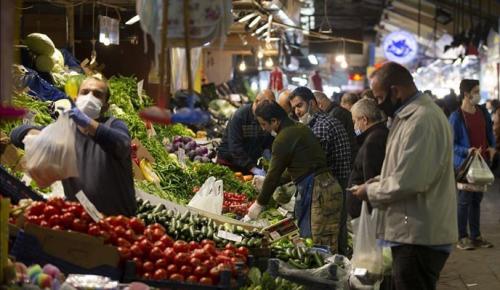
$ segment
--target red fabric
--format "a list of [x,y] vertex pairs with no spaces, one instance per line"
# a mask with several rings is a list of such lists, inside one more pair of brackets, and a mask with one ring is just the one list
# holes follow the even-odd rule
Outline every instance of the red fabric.
[[278,69],[276,69],[271,72],[270,76],[269,89],[276,91],[281,91],[283,88],[283,76],[282,72]]
[[[470,146],[476,148],[488,149],[488,143],[486,133],[486,125],[482,110],[476,109],[476,113],[472,114],[463,111],[469,138]],[[483,157],[487,158],[488,153],[485,149],[483,152]]]
[[313,89],[319,91],[323,92],[322,84],[322,80],[319,74],[318,75],[317,73],[313,75],[311,79],[312,79],[313,85]]

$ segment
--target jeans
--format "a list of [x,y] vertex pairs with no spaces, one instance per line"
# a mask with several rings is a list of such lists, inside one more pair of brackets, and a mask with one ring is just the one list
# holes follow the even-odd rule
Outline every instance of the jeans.
[[426,246],[412,245],[400,245],[391,248],[393,260],[392,281],[392,290],[432,290],[436,289],[436,284],[439,278],[439,275],[444,266],[446,261],[449,256],[449,253],[442,251],[435,250]]
[[[476,192],[458,191],[458,230],[460,239],[468,237],[472,239],[477,239],[480,235],[480,204],[482,200],[483,196],[483,192]],[[467,226],[469,226],[470,236],[467,231]]]

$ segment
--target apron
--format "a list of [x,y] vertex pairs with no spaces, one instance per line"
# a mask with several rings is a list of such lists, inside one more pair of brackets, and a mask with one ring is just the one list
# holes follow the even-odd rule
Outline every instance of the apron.
[[329,170],[323,172],[309,175],[297,182],[297,193],[295,207],[295,217],[297,220],[301,237],[311,237],[316,245],[330,246],[333,252],[338,252],[338,239],[343,201],[342,189],[339,183],[333,176]]

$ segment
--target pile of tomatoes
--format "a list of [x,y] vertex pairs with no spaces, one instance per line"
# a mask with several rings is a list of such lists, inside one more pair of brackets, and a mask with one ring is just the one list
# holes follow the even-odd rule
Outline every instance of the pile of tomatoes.
[[158,223],[146,226],[142,220],[137,218],[128,218],[122,215],[107,217],[95,223],[79,203],[65,201],[57,197],[46,202],[34,202],[25,213],[25,217],[28,222],[58,230],[71,230],[103,238],[107,244],[111,244],[117,247],[122,262],[133,260],[136,267],[136,273],[145,279],[183,281],[208,285],[215,285],[219,283],[220,271],[232,271],[233,278],[237,276],[237,264],[245,265],[248,257],[248,249],[244,247],[237,248],[229,242],[224,249],[216,249],[214,240],[204,240],[199,243],[194,241],[188,242],[181,240],[174,241],[171,237],[167,235],[164,227]]
[[252,203],[253,202],[250,202],[245,194],[241,194],[229,192],[224,192],[223,209],[223,213],[233,213],[239,216],[243,216],[247,214],[249,206],[250,207]]

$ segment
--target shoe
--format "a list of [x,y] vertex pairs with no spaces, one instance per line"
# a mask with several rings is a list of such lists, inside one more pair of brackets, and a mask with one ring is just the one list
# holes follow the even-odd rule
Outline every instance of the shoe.
[[490,243],[480,236],[480,237],[471,240],[472,245],[477,248],[492,248],[493,246],[494,245]]
[[461,238],[457,244],[457,248],[461,250],[474,250],[474,247],[471,242],[469,238]]

